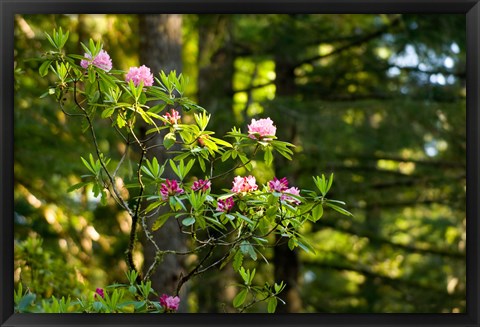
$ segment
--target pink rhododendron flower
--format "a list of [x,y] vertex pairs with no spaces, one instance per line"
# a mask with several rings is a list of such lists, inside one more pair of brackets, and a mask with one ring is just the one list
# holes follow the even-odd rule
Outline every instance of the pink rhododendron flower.
[[[250,126],[249,124],[248,127],[248,136],[253,139],[260,139],[265,141],[269,141],[273,139],[264,136],[274,136],[276,132],[276,126],[273,125],[273,122],[269,117],[265,119],[258,119],[260,120],[252,119]],[[257,132],[260,135],[256,135]]]
[[150,70],[150,68],[149,68],[144,65],[143,65],[139,67],[130,67],[125,79],[128,83],[131,79],[136,87],[137,86],[139,85],[142,80],[143,82],[143,86],[152,86],[154,81],[153,75]]
[[243,191],[244,179],[244,178],[240,176],[236,176],[234,179],[233,183],[232,192],[238,193]]
[[281,195],[280,199],[283,200],[295,203],[296,205],[300,204],[300,201],[297,199],[288,195],[289,194],[300,196],[300,191],[299,189],[295,187],[291,187],[291,188],[286,189],[282,192],[285,193]]
[[250,176],[244,178],[245,180],[246,187],[246,191],[253,191],[258,189],[258,186],[257,186],[255,177],[254,177],[250,175]]
[[173,297],[166,294],[164,294],[160,297],[159,301],[166,311],[174,311],[178,310],[180,299],[178,296]]
[[96,288],[95,295],[95,297],[100,296],[101,298],[105,298],[104,294],[104,290],[101,288]]
[[176,180],[172,180],[166,179],[165,183],[162,183],[161,186],[160,191],[162,199],[165,201],[171,196],[184,193],[184,190],[180,188],[178,183]]
[[258,189],[258,186],[257,186],[255,177],[251,175],[247,177],[243,177],[239,176],[235,177],[233,183],[232,192],[238,193],[245,192],[254,191]]
[[195,191],[200,191],[198,190],[207,191],[211,186],[211,182],[208,180],[201,180],[201,179],[199,180],[194,182],[192,186],[192,190]]
[[171,109],[170,114],[168,111],[165,115],[161,116],[166,119],[171,124],[177,124],[181,117],[179,114],[179,112],[173,109]]
[[216,211],[222,212],[226,212],[230,211],[233,207],[234,205],[234,201],[232,197],[230,197],[224,200],[218,200],[217,205]]
[[80,65],[84,68],[86,69],[91,64],[107,72],[111,70],[112,68],[112,61],[110,57],[106,51],[102,50],[100,50],[100,52],[92,59],[91,55],[87,53],[84,54],[84,57],[88,59],[81,60]]
[[281,179],[280,180],[276,177],[274,177],[274,179],[268,183],[271,191],[281,192],[285,191],[288,187],[288,181],[286,177],[284,177]]

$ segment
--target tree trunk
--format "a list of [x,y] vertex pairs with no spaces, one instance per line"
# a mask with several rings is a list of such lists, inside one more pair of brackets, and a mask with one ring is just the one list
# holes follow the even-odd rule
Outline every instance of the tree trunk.
[[[162,70],[167,74],[172,70],[181,71],[182,65],[181,51],[182,47],[182,33],[181,29],[182,21],[181,15],[171,14],[163,14],[159,15],[139,15],[140,50],[140,65],[145,65],[150,68],[153,74],[158,77],[158,72]],[[175,293],[176,287],[180,276],[184,270],[184,257],[167,254],[152,276],[152,286],[160,295],[164,293],[171,295]],[[186,238],[182,235],[176,220],[172,218],[158,230],[153,233],[155,241],[161,250],[169,250],[186,251]],[[155,257],[155,247],[147,240],[143,238],[144,254],[144,272],[150,267]],[[148,154],[148,159],[156,157],[161,165],[172,157],[161,147],[157,147]],[[184,313],[187,309],[186,292],[184,287],[180,295],[181,300],[179,311]],[[164,134],[162,134],[149,141],[149,145],[162,143]],[[166,169],[163,177],[172,179],[176,177],[173,173]],[[155,221],[155,217],[151,217],[148,223],[149,227]],[[160,210],[160,214],[167,212],[168,208],[164,207],[165,211]]]
[[216,132],[221,136],[228,131],[229,122],[233,122],[233,116],[232,112],[233,102],[233,93],[234,53],[232,35],[232,19],[230,15],[199,15],[198,22],[199,39],[198,46],[198,65],[199,69],[198,86],[198,101],[200,105],[208,110],[215,118],[215,122],[222,122],[214,126]]
[[[209,129],[214,130],[220,138],[224,135],[234,123],[233,112],[233,87],[234,57],[231,32],[232,22],[230,15],[199,15],[197,25],[199,33],[198,46],[198,56],[197,60],[199,69],[198,82],[198,103],[208,111],[214,118],[209,125]],[[235,273],[229,264],[220,271],[215,269],[204,273],[196,285],[199,306],[199,311],[207,313],[225,312],[235,312],[231,304],[234,296],[232,292],[235,288],[231,287],[235,282]],[[221,259],[222,253],[214,253],[212,260]],[[215,186],[219,189],[223,187],[230,187],[227,185],[219,186],[217,182]]]
[[[302,311],[302,303],[299,291],[299,285],[300,263],[297,250],[291,251],[288,247],[288,238],[277,235],[277,240],[280,244],[274,248],[274,253],[275,281],[278,282],[282,281],[286,283],[286,287],[280,296],[286,301],[286,305],[279,303],[276,313],[297,313]],[[276,77],[275,81],[276,91],[276,98],[280,98],[290,96],[295,93],[294,64],[289,58],[280,51],[277,51],[275,62]],[[276,124],[279,139],[289,142],[293,142],[296,133],[295,122],[284,118],[280,112],[273,112],[272,115]],[[288,161],[284,157],[276,156],[275,158],[276,176],[283,177],[278,174],[283,167],[289,167]],[[289,182],[295,184],[290,174]],[[288,172],[292,175],[292,170]]]

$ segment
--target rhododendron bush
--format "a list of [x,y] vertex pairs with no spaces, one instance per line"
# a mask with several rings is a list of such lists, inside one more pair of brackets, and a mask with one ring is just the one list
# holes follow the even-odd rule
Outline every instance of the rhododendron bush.
[[[75,300],[68,305],[75,308],[64,310],[87,312],[175,312],[183,299],[179,297],[180,290],[191,279],[210,269],[222,269],[230,263],[241,279],[232,305],[242,313],[256,303],[266,301],[268,312],[274,312],[278,302],[282,300],[283,281],[270,281],[258,286],[255,279],[256,266],[266,263],[265,249],[277,245],[275,235],[282,235],[291,250],[298,247],[307,252],[315,252],[313,247],[301,233],[302,227],[307,220],[314,223],[322,217],[325,206],[347,215],[351,214],[343,208],[343,202],[326,198],[333,182],[333,175],[312,177],[316,190],[304,190],[298,185],[291,185],[287,176],[278,176],[264,185],[257,182],[253,172],[252,160],[260,158],[268,165],[272,165],[275,154],[292,160],[294,145],[277,139],[275,123],[269,117],[254,119],[248,124],[234,128],[223,138],[216,137],[214,132],[208,130],[209,121],[214,118],[203,108],[184,96],[187,78],[174,72],[152,72],[144,65],[132,67],[127,71],[115,70],[112,61],[100,42],[90,41],[88,46],[81,44],[86,52],[81,55],[65,53],[63,47],[69,35],[59,30],[47,36],[54,49],[46,54],[40,67],[40,75],[54,74],[55,80],[45,95],[55,97],[62,111],[75,123],[84,123],[84,131],[92,143],[93,152],[79,158],[86,168],[81,182],[71,186],[70,191],[89,186],[104,205],[110,197],[130,216],[132,224],[126,259],[129,271],[125,273],[129,283],[112,285],[93,291],[91,298]],[[150,280],[155,272],[161,274],[163,254],[186,255],[171,249],[160,248],[152,236],[169,220],[176,220],[183,233],[191,236],[189,254],[199,255],[195,267],[179,278],[175,294],[163,294],[164,290],[152,290]],[[126,146],[124,156],[114,164],[106,152],[101,151],[94,121],[106,120]],[[142,270],[133,263],[132,252],[139,232],[143,234],[157,251],[153,264]],[[131,160],[135,160],[132,177],[121,176],[121,167]],[[173,158],[162,162],[150,153],[159,147]],[[230,187],[214,194],[215,184],[228,178]],[[65,299],[43,304],[45,313],[53,305],[68,307]],[[222,172],[215,169],[219,162],[227,163],[231,169]],[[153,145],[147,142],[157,135],[162,135],[162,143]],[[242,166],[248,172],[243,176],[231,174]],[[140,154],[136,157],[127,150],[132,146],[138,147]],[[20,289],[16,296],[19,303],[27,294]],[[165,178],[166,170],[171,170],[176,178]],[[144,133],[139,133],[140,125],[148,126]],[[125,187],[117,180],[129,181]]]

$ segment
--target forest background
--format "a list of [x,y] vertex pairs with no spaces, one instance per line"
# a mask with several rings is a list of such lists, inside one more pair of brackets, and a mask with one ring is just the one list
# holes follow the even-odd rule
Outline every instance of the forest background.
[[[124,258],[131,222],[113,201],[102,207],[88,189],[67,192],[84,171],[80,156],[92,151],[87,134],[83,134],[80,125],[64,115],[52,99],[39,97],[48,90],[49,80],[38,76],[39,63],[28,59],[41,57],[48,44],[44,32],[60,27],[70,32],[69,52],[84,54],[79,42],[87,43],[89,38],[102,41],[116,68],[127,70],[131,66],[147,65],[155,72],[175,69],[190,78],[186,95],[213,114],[210,128],[222,137],[232,126],[244,126],[253,118],[271,117],[277,127],[277,137],[296,145],[294,161],[276,159],[271,168],[255,160],[253,173],[259,183],[266,183],[275,176],[287,176],[291,184],[313,189],[312,175],[335,173],[332,197],[344,200],[355,217],[346,217],[331,211],[315,224],[307,225],[304,232],[315,247],[316,255],[279,246],[266,254],[270,262],[257,272],[260,279],[286,282],[285,298],[288,304],[278,306],[277,312],[330,312],[334,313],[385,312],[465,312],[466,276],[465,240],[466,192],[465,15],[273,15],[18,15],[15,19],[15,131],[14,152],[15,186],[15,284],[22,283],[41,297],[87,294],[104,285],[125,280],[126,265]],[[235,278],[230,269],[207,272],[189,283],[182,312],[230,312]],[[154,281],[155,289],[167,289],[175,272],[192,264],[195,258],[167,256]],[[107,125],[100,131],[104,140],[100,147],[118,161],[122,153]],[[164,246],[189,247],[177,234],[167,228],[158,237]],[[136,266],[147,265],[150,259],[148,246],[140,241],[135,252]],[[230,188],[232,177],[247,171],[239,169],[226,178],[224,188]],[[251,310],[265,311],[261,306]]]

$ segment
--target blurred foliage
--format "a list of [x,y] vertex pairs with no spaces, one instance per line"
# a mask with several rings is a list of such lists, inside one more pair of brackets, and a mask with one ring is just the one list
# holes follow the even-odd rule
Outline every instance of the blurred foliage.
[[[117,283],[109,285],[105,288],[96,288],[95,292],[89,291],[84,294],[74,296],[74,294],[59,296],[52,295],[47,298],[42,297],[28,289],[24,289],[22,284],[20,283],[14,293],[14,301],[15,305],[14,310],[17,313],[174,313],[178,308],[178,304],[173,306],[167,302],[162,300],[162,298],[168,298],[173,299],[173,297],[164,294],[160,297],[153,289],[150,281],[137,283],[136,279],[138,275],[135,271],[130,271],[126,273],[127,283]],[[151,299],[156,296],[155,300]]]
[[[277,137],[296,144],[296,160],[288,163],[275,162],[275,169],[263,167],[259,160],[253,162],[256,177],[261,182],[275,176],[287,176],[297,185],[313,189],[312,174],[335,172],[335,188],[331,197],[344,199],[355,218],[347,219],[332,214],[306,229],[318,255],[300,255],[300,279],[298,284],[303,312],[465,312],[466,276],[465,241],[466,215],[465,15],[297,15],[186,15],[184,20],[184,73],[191,77],[188,95],[199,100],[200,105],[219,114],[213,128],[223,134],[225,126],[245,123],[253,117],[271,117],[277,125]],[[46,41],[43,32],[59,26],[71,32],[71,42],[101,39],[112,58],[123,70],[138,63],[138,24],[135,15],[27,15],[16,17],[15,24],[15,281],[44,296],[77,295],[122,279],[126,268],[123,258],[130,223],[112,202],[103,207],[97,205],[88,192],[65,193],[68,187],[77,182],[82,170],[79,155],[91,151],[80,126],[70,123],[55,104],[39,97],[48,88],[48,80],[38,78],[38,62],[30,59],[40,56]],[[217,302],[232,302],[229,290],[234,282],[228,270],[205,276],[191,286],[189,299],[190,311],[199,312],[207,308],[222,312],[226,309]],[[106,133],[109,142],[100,145],[118,161],[122,151]],[[256,278],[266,281],[273,268],[257,270]]]

